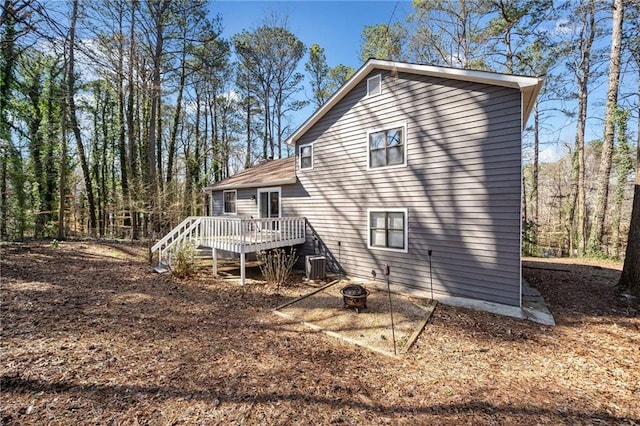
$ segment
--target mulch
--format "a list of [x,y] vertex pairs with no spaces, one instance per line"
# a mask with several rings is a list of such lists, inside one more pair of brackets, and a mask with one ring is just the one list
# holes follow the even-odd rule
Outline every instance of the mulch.
[[208,267],[187,279],[151,273],[144,247],[123,243],[63,242],[57,247],[41,242],[0,245],[0,321],[0,425],[135,424],[499,424],[640,424],[640,308],[622,300],[615,287],[621,265],[613,263],[578,263],[570,260],[526,259],[523,270],[529,283],[543,294],[558,325],[551,327],[523,320],[439,304],[414,345],[401,357],[390,357],[341,341],[274,314],[272,309],[309,291],[298,275],[287,285],[276,287],[254,279],[243,289],[233,279],[215,280]]

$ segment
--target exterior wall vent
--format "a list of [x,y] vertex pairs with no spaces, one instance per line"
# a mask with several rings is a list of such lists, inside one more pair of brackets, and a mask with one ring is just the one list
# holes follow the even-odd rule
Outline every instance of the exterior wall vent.
[[306,275],[309,280],[321,280],[326,278],[326,258],[323,256],[311,255],[307,255],[305,261],[305,267]]
[[367,79],[367,95],[370,96],[375,96],[381,94],[381,75],[379,74],[374,76]]

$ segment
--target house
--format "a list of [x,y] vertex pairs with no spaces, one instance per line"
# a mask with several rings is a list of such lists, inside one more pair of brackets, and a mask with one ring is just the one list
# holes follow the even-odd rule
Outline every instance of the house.
[[384,280],[385,264],[389,267],[389,278],[394,287],[404,292],[428,295],[432,292],[436,299],[475,301],[519,308],[522,300],[521,233],[522,132],[543,80],[536,78],[378,60],[371,59],[288,139],[287,143],[296,148],[294,158],[266,162],[207,188],[211,195],[213,216],[251,216],[255,218],[304,217],[307,223],[302,254],[325,254],[331,269],[355,278]]
[[264,218],[281,216],[282,188],[285,188],[286,205],[291,196],[288,192],[291,187],[297,183],[295,164],[295,156],[285,159],[265,160],[257,165],[206,188],[205,191],[212,193],[210,210],[213,216],[235,215]]

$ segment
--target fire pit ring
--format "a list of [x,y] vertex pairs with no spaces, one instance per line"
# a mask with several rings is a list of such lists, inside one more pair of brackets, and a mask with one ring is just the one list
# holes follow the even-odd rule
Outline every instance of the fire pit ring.
[[363,308],[367,308],[366,303],[367,296],[371,293],[362,286],[357,284],[350,284],[341,289],[341,294],[343,295],[343,299],[344,307],[351,307],[355,308],[356,313],[359,313],[359,310]]

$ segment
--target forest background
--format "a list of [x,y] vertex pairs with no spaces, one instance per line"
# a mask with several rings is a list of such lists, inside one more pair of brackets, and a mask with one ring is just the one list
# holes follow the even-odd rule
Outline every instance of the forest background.
[[[325,47],[314,43],[306,46],[292,30],[286,13],[266,13],[252,28],[224,37],[224,16],[216,13],[216,4],[197,0],[110,0],[80,1],[2,0],[0,35],[0,239],[91,237],[96,238],[157,238],[189,215],[208,215],[208,202],[202,188],[266,159],[294,155],[284,141],[306,117],[300,114],[321,106],[369,57],[544,77],[544,85],[525,132],[523,187],[523,250],[525,254],[624,257],[632,214],[637,215],[638,183],[640,76],[640,4],[630,0],[577,0],[564,2],[548,0],[414,0],[406,17],[385,16],[379,24],[365,25],[359,34],[360,52],[351,64],[327,64]],[[543,162],[539,153],[551,142],[557,154]]]

